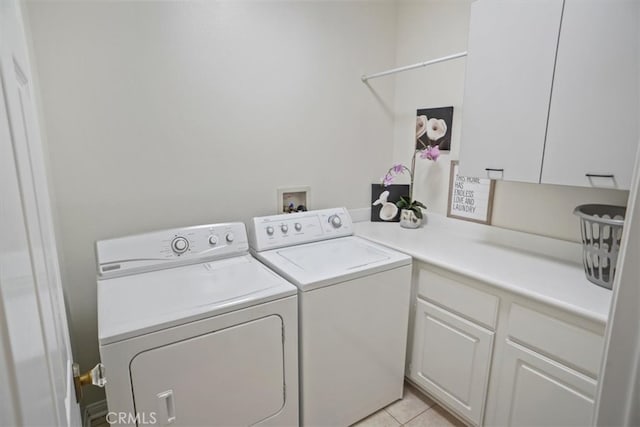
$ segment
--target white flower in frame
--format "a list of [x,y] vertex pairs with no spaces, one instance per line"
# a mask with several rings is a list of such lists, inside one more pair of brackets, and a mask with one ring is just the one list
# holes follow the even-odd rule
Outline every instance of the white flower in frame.
[[427,131],[427,117],[426,115],[422,115],[417,117],[416,126],[416,139],[417,139],[424,135]]
[[427,121],[426,130],[427,136],[431,141],[436,141],[441,138],[445,135],[447,131],[447,127],[446,122],[442,119],[438,119],[432,118]]

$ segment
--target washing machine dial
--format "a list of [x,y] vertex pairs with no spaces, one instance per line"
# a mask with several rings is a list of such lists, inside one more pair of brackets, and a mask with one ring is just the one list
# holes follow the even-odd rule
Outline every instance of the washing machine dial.
[[227,233],[225,238],[228,243],[232,243],[233,242],[235,237],[233,233],[232,232],[228,232],[230,233]]
[[188,250],[189,246],[189,242],[186,238],[181,236],[177,236],[172,240],[171,245],[173,252],[179,255],[184,253]]
[[302,224],[300,223],[295,223],[294,228],[295,226],[295,230],[299,232],[300,231],[302,230]]
[[270,236],[272,236],[274,233],[274,228],[271,226],[267,226],[266,229],[266,233]]
[[342,225],[342,221],[338,215],[334,214],[329,217],[328,222],[336,229],[341,227]]
[[288,232],[288,226],[286,224],[282,224],[280,228],[281,228],[282,233],[285,234]]
[[215,246],[218,242],[218,237],[214,235],[210,235],[212,236],[209,236],[208,241],[211,246]]

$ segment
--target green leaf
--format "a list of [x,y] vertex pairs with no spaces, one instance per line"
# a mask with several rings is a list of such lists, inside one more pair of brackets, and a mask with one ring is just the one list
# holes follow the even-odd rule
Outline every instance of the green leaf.
[[426,206],[422,203],[418,201],[413,200],[413,205],[418,207],[425,208],[426,210]]
[[403,209],[409,207],[409,205],[404,198],[401,198],[397,203],[396,201],[396,206],[401,209]]
[[423,217],[423,215],[420,209],[418,208],[414,209],[411,210],[413,210],[415,214],[418,219],[422,219]]

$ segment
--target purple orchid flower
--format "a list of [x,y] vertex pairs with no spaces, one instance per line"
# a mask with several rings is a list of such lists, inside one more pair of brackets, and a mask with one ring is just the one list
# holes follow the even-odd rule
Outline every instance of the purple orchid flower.
[[383,186],[387,187],[393,183],[394,177],[391,173],[388,173],[383,177],[382,182]]
[[404,173],[404,165],[400,164],[397,164],[392,166],[392,171],[397,174],[402,173]]
[[438,146],[434,145],[435,146],[430,146],[426,149],[422,151],[421,150],[420,156],[422,159],[426,159],[434,161],[436,161],[440,155],[440,150]]

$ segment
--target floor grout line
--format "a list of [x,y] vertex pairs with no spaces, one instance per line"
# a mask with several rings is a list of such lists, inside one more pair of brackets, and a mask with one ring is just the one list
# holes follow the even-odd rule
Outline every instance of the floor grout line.
[[405,423],[403,424],[401,424],[401,426],[405,426],[413,420],[426,412],[432,409],[433,407],[434,406],[430,406],[425,409],[410,419]]
[[[435,412],[444,417],[448,424],[452,427],[456,426],[457,424],[452,422],[449,418],[453,419],[458,423],[462,422],[446,409],[439,405],[425,394],[425,393],[408,383],[409,391],[428,406],[422,410],[405,422],[403,423],[396,418],[388,408],[399,402],[403,401],[408,396],[404,392],[402,397],[396,401],[379,410],[378,412],[371,414],[366,418],[360,421],[358,424],[371,417],[384,411],[395,423],[394,427],[405,427],[410,423],[430,410],[436,410]],[[441,414],[438,408],[442,409],[445,415]],[[428,399],[423,399],[424,396]]]
[[400,426],[404,425],[388,411],[387,410],[386,408],[382,409],[389,415],[397,422],[399,426]]

